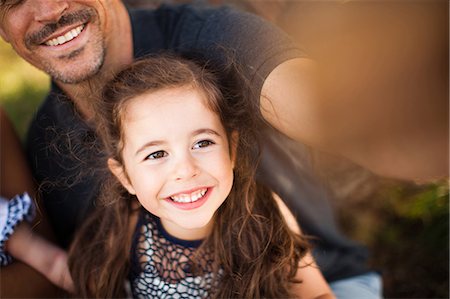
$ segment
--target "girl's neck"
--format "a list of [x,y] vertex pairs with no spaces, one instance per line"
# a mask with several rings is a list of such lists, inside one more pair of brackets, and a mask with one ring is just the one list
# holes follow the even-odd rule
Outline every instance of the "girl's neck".
[[187,241],[195,241],[204,239],[211,233],[213,225],[213,218],[206,226],[199,228],[184,228],[177,225],[169,221],[164,219],[160,219],[163,229],[169,234],[175,238]]

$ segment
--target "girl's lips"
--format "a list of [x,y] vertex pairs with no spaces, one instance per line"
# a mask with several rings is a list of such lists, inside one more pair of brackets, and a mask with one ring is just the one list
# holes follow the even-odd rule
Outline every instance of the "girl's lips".
[[208,187],[207,186],[206,191],[202,197],[197,200],[193,202],[177,202],[172,199],[169,197],[165,199],[168,202],[177,208],[184,210],[190,210],[198,208],[202,206],[208,199],[212,191],[212,187]]

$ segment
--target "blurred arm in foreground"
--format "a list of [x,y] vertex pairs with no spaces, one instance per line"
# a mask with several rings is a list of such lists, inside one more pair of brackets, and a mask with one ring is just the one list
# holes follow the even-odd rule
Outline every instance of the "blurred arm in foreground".
[[328,152],[339,154],[380,175],[404,180],[427,181],[448,177],[448,147],[449,141],[448,118],[448,1],[392,2],[361,2],[357,1],[333,2],[282,2],[283,7],[275,22],[303,45],[316,63],[310,63],[308,71],[296,72],[297,67],[305,62],[292,60],[282,64],[270,74],[264,85],[261,109],[263,114],[272,125],[292,138]]

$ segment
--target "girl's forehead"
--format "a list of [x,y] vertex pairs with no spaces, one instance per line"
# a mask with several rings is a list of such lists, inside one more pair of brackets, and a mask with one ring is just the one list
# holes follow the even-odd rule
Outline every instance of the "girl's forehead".
[[202,95],[193,89],[179,89],[168,89],[151,93],[144,94],[129,100],[128,103],[121,112],[119,130],[123,133],[122,138],[127,139],[139,135],[146,136],[145,139],[156,135],[161,138],[168,134],[173,135],[182,134],[188,130],[195,131],[204,128],[212,128],[216,131],[220,131],[226,134],[226,129],[219,114],[204,104],[205,100]]
[[180,86],[168,87],[156,90],[151,90],[139,95],[132,97],[125,101],[125,102],[120,109],[123,120],[130,120],[143,114],[148,114],[150,110],[168,113],[173,109],[186,109],[186,112],[192,110],[193,106],[197,108],[203,108],[215,114],[218,114],[213,108],[212,99],[208,96],[204,90],[198,87],[190,85]]

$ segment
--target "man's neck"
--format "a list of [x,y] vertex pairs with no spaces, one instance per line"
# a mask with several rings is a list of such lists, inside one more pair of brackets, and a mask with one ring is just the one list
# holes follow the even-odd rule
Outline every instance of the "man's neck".
[[84,120],[89,121],[94,117],[94,103],[99,100],[103,86],[105,85],[108,80],[106,77],[99,73],[94,77],[90,79],[77,84],[66,84],[57,82],[57,84],[71,100],[74,104],[77,110],[80,114]]
[[85,120],[89,120],[93,118],[94,114],[93,104],[98,100],[101,95],[102,90],[106,83],[119,71],[125,66],[131,64],[133,60],[133,41],[130,18],[125,6],[120,1],[116,1],[118,6],[114,12],[109,18],[110,22],[114,22],[111,27],[113,34],[106,37],[106,41],[107,47],[105,61],[102,67],[96,75],[89,79],[77,84],[68,84],[57,82],[56,83],[66,94],[73,102],[78,111]]

